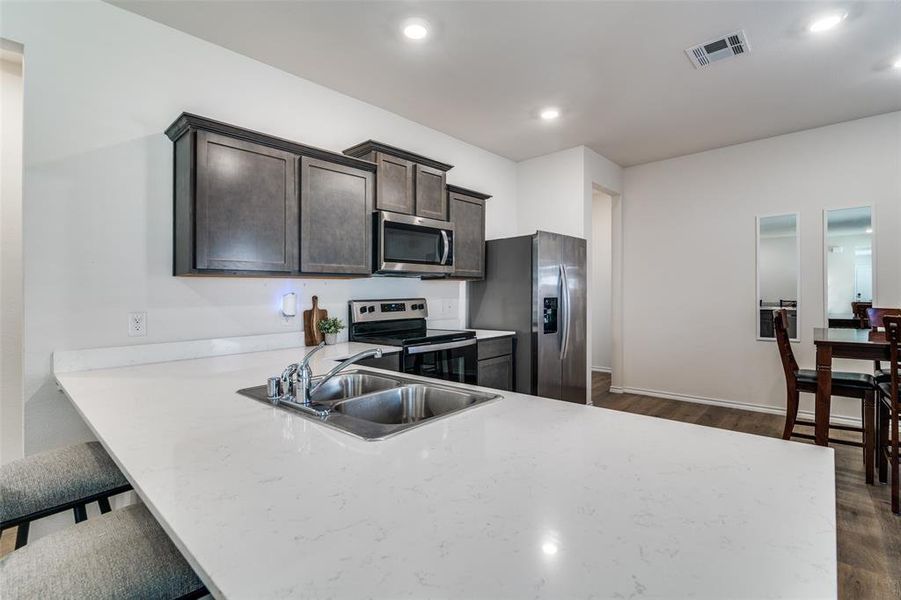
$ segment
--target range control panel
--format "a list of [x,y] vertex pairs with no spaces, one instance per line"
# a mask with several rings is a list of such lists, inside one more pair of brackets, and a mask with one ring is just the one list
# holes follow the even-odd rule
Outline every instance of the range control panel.
[[350,318],[353,323],[415,318],[426,318],[428,314],[427,301],[423,298],[416,298],[412,299],[366,300],[350,300]]

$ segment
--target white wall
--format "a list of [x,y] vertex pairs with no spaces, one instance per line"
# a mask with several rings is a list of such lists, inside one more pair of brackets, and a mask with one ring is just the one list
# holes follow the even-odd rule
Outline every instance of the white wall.
[[[874,205],[875,216],[878,305],[901,306],[901,113],[896,112],[625,169],[623,319],[624,350],[623,387],[710,398],[782,409],[784,405],[784,380],[775,344],[755,339],[755,216],[799,211],[800,215],[801,256],[800,343],[792,345],[802,367],[814,366],[813,327],[824,326],[823,208]],[[836,413],[859,416],[852,405],[836,401]],[[869,369],[870,364],[850,361],[843,368]],[[811,409],[812,399],[807,397],[802,408]]]
[[[323,280],[172,278],[172,144],[162,132],[183,110],[337,151],[371,137],[454,164],[447,181],[494,195],[486,204],[489,237],[516,234],[515,212],[516,164],[413,122],[107,4],[93,1],[50,3],[4,2],[1,36],[23,42],[29,60],[25,84],[25,398],[26,453],[89,438],[89,433],[51,381],[50,357],[53,350],[279,332],[300,327],[295,321],[286,326],[277,312],[281,293],[297,290],[306,309],[314,292],[332,313],[346,317],[346,301],[351,297],[426,296],[443,324],[461,324],[463,284],[399,279]],[[127,338],[127,312],[147,310],[148,334],[146,338]]]
[[585,146],[579,146],[524,161],[517,164],[517,191],[516,214],[519,234],[529,234],[539,230],[586,238],[590,238],[593,189],[597,187],[610,194],[620,194],[622,190],[622,168]]
[[592,229],[591,276],[590,285],[593,311],[591,335],[591,345],[592,369],[611,370],[613,349],[612,328],[612,230],[613,202],[610,196],[596,189],[593,194],[592,211]]
[[583,146],[568,149],[517,163],[517,189],[516,220],[519,233],[525,235],[540,230],[585,238],[585,218],[584,162]]
[[22,208],[22,180],[23,68],[21,48],[3,39],[0,51],[0,171],[0,308],[0,412],[0,464],[23,456],[23,367],[22,344],[24,314],[23,305]]

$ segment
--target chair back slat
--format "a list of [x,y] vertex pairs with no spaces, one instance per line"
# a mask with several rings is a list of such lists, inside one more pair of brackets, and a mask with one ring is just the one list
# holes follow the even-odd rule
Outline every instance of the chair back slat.
[[773,316],[775,336],[787,382],[793,381],[796,377],[798,366],[791,347],[788,329],[788,312],[784,309],[777,309],[773,311]]
[[897,315],[885,315],[882,320],[884,325],[886,338],[889,342],[890,346],[890,362],[889,367],[891,378],[891,383],[892,401],[897,406],[901,401],[899,398],[899,380],[901,380],[901,365],[899,365],[899,356],[901,356],[901,351],[899,351],[899,344],[901,344],[901,314]]
[[889,316],[901,316],[901,308],[874,308],[872,307],[867,309],[867,316],[871,330],[875,331],[881,328],[885,327],[884,321],[884,317]]

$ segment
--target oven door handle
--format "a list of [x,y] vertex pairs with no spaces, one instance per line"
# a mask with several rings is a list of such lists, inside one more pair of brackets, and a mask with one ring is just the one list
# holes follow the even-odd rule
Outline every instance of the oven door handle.
[[406,350],[407,354],[413,355],[442,350],[452,349],[465,347],[477,344],[477,338],[471,338],[465,340],[435,344],[429,344],[407,347]]
[[446,265],[449,253],[450,247],[449,238],[446,230],[444,228],[440,231],[443,243],[443,252],[442,257],[440,263],[442,265]]

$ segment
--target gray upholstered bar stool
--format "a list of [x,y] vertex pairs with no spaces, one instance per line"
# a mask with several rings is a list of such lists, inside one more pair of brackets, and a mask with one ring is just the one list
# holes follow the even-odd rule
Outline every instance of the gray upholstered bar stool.
[[131,599],[165,600],[198,598],[208,594],[201,581],[143,504],[134,504],[46,536],[0,559],[0,595],[4,600],[33,599],[51,600],[75,598],[96,600]]
[[20,548],[27,543],[29,526],[32,521],[54,514],[73,509],[76,523],[87,520],[86,504],[97,501],[103,514],[110,511],[109,498],[132,488],[127,480],[98,442],[89,442],[26,457],[9,463],[0,467],[0,531],[17,526],[16,549]]

